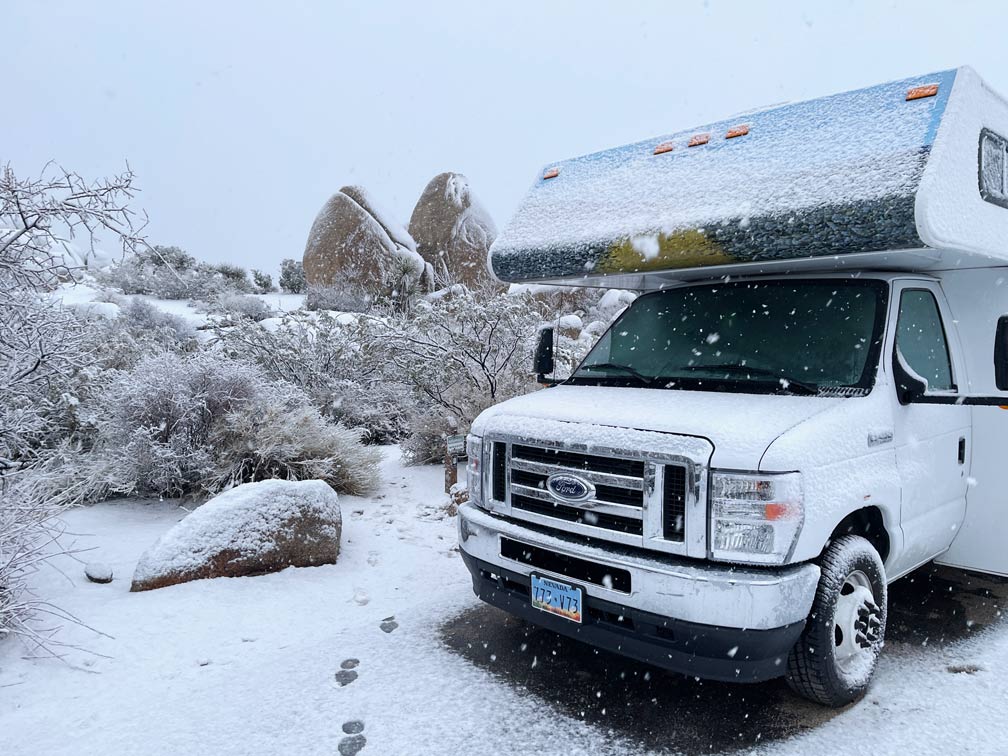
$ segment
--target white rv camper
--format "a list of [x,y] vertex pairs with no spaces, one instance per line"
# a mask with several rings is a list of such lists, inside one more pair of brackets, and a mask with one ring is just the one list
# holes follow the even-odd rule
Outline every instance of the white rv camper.
[[[827,705],[843,705],[866,691],[884,641],[888,584],[929,561],[1007,575],[1008,477],[1008,105],[970,69],[962,68],[759,112],[547,166],[488,256],[492,272],[502,281],[627,288],[642,292],[570,376],[552,376],[553,387],[494,406],[474,421],[468,441],[470,502],[459,511],[460,545],[478,597],[534,623],[670,670],[722,680],[757,681],[785,675],[796,692]],[[536,359],[539,374],[552,373],[552,334],[546,329]]]

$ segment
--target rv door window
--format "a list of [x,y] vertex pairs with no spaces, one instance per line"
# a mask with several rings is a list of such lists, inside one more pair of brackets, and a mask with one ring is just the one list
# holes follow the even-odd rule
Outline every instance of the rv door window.
[[987,129],[983,129],[980,138],[979,161],[979,187],[982,198],[991,203],[1008,208],[1008,140]]
[[897,324],[896,344],[908,365],[919,375],[927,379],[929,390],[949,391],[955,388],[952,377],[950,357],[946,337],[936,299],[930,291],[923,289],[907,289],[902,293]]

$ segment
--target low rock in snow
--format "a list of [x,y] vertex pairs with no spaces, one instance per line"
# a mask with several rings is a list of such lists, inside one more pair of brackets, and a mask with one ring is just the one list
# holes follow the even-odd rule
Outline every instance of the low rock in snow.
[[275,572],[290,566],[308,566],[335,563],[339,553],[342,524],[337,494],[323,481],[299,481],[268,480],[238,486],[215,497],[180,521],[141,556],[133,578],[131,591],[143,591],[203,578],[244,576]]
[[113,578],[113,570],[108,566],[101,563],[92,562],[85,565],[85,574],[88,580],[95,583],[104,584],[110,583]]

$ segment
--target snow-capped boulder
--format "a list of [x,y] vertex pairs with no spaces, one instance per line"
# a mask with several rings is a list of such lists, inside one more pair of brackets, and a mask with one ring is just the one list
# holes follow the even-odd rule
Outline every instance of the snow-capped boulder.
[[487,273],[486,262],[488,249],[496,237],[497,229],[489,213],[474,196],[465,175],[447,172],[435,176],[426,186],[414,209],[409,224],[409,233],[416,242],[418,251],[443,281],[471,284]]
[[404,228],[390,221],[387,214],[380,210],[362,187],[346,186],[332,196],[318,214],[309,233],[303,260],[306,282],[311,286],[338,286],[349,291],[361,291],[371,301],[416,287],[425,273],[424,259],[416,252],[416,244]]
[[143,591],[204,578],[245,576],[278,571],[290,566],[309,566],[335,563],[340,550],[341,516],[337,494],[323,481],[267,480],[240,485],[215,497],[182,519],[142,555],[134,573],[131,591]]

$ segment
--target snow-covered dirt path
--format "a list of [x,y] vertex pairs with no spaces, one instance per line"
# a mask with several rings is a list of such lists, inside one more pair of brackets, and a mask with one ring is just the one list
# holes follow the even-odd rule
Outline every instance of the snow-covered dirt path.
[[661,673],[525,626],[476,601],[455,544],[454,520],[432,517],[443,481],[440,468],[402,468],[395,449],[386,452],[383,489],[373,498],[342,497],[344,524],[343,550],[338,564],[251,578],[200,581],[139,594],[127,592],[133,568],[142,551],[185,513],[172,503],[112,502],[71,512],[66,518],[86,561],[103,561],[113,568],[116,580],[107,586],[86,582],[81,565],[68,559],[37,576],[37,591],[109,637],[67,624],[56,639],[81,648],[65,648],[65,660],[26,659],[18,642],[0,644],[0,752],[7,754],[347,754],[364,743],[363,754],[735,752],[1005,753],[1003,733],[1008,725],[1008,626],[1001,616],[1008,584],[944,570],[919,573],[893,586],[890,637],[876,683],[864,701],[837,713],[796,700],[780,682],[750,687],[712,684]]

